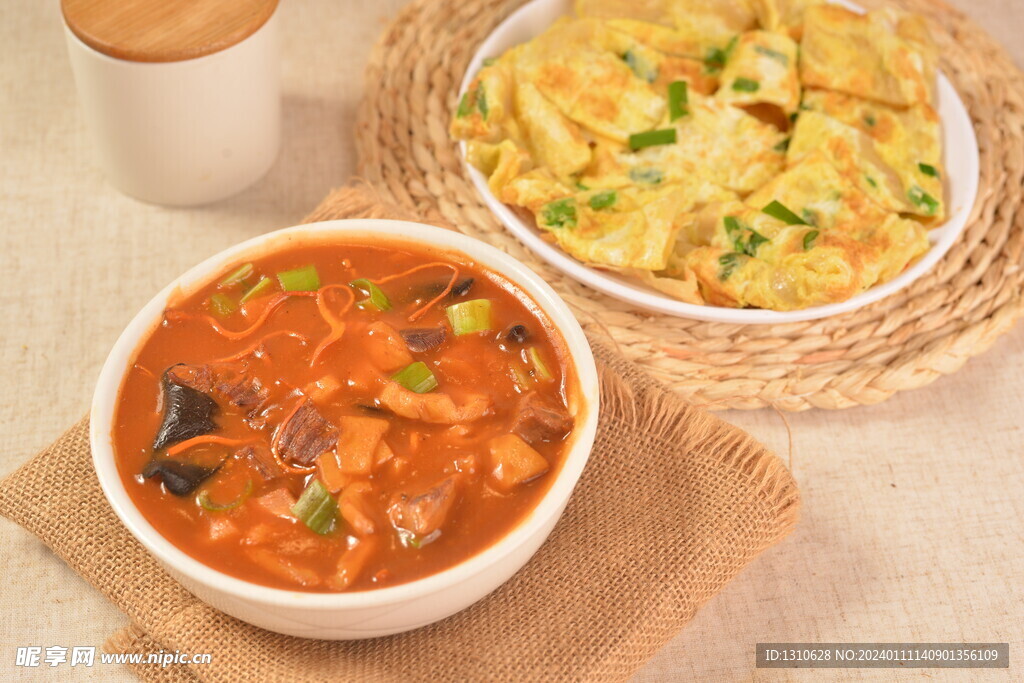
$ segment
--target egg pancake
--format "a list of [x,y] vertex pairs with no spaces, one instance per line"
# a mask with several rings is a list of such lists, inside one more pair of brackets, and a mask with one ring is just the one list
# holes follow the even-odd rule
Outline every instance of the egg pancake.
[[493,196],[533,219],[543,237],[586,265],[619,273],[677,299],[692,303],[786,311],[841,301],[897,276],[929,249],[927,227],[943,219],[941,124],[932,106],[936,57],[920,19],[883,10],[862,16],[813,0],[640,0],[576,0],[577,18],[562,18],[537,37],[487,61],[457,104],[451,126],[453,136],[466,142],[467,161],[486,176]]
[[900,107],[933,103],[936,73],[934,49],[922,42],[926,30],[920,17],[876,10],[862,16],[839,6],[825,4],[811,7],[806,11],[801,48],[800,72],[804,86],[822,88],[846,93]]

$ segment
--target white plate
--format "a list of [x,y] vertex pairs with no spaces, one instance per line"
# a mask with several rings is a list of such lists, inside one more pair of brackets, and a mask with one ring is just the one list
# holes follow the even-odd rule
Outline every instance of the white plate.
[[[893,280],[874,287],[843,302],[786,312],[756,309],[738,309],[681,302],[633,280],[588,266],[568,255],[557,246],[544,240],[535,225],[526,223],[489,191],[486,177],[465,161],[469,177],[487,205],[513,234],[545,261],[580,282],[608,295],[647,310],[688,318],[718,322],[750,324],[774,324],[811,320],[848,312],[884,298],[907,286],[934,266],[950,248],[964,228],[978,192],[979,155],[972,123],[966,109],[949,80],[940,72],[938,76],[938,112],[942,121],[946,199],[949,218],[943,225],[929,231],[931,249],[919,260]],[[514,46],[528,41],[540,34],[560,17],[572,14],[572,0],[533,0],[511,15],[495,29],[481,45],[470,63],[460,89],[460,99],[486,58],[497,56]],[[864,11],[853,3],[839,2],[856,11]],[[463,142],[462,149],[464,160],[466,148]]]

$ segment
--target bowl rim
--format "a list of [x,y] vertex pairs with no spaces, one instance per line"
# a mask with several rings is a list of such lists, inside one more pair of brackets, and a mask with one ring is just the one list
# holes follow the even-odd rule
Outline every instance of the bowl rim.
[[[228,248],[202,261],[169,283],[138,312],[117,339],[100,372],[90,410],[90,441],[93,463],[103,492],[118,518],[151,555],[171,569],[215,591],[252,603],[325,611],[394,605],[439,592],[490,571],[560,516],[588,460],[596,433],[599,411],[599,385],[595,360],[582,328],[565,303],[546,282],[526,266],[492,246],[461,233],[422,223],[382,219],[346,219],[304,224],[259,235]],[[140,343],[161,317],[167,301],[174,293],[209,279],[221,268],[244,255],[276,244],[314,236],[321,241],[336,236],[342,241],[385,237],[396,243],[404,242],[459,253],[506,278],[531,298],[561,334],[576,370],[584,415],[556,477],[535,507],[511,530],[489,546],[461,562],[430,576],[385,588],[339,593],[295,591],[261,585],[223,573],[188,555],[161,535],[134,505],[119,475],[112,445],[115,409],[124,374]]]
[[[933,269],[963,233],[977,203],[980,173],[980,152],[971,117],[957,90],[941,70],[937,70],[936,78],[937,111],[947,102],[949,109],[943,119],[943,131],[950,124],[956,129],[960,145],[957,153],[967,158],[957,160],[963,164],[962,199],[952,206],[953,193],[946,181],[947,218],[941,225],[929,229],[929,250],[891,280],[875,285],[843,301],[787,311],[694,304],[675,299],[636,280],[597,269],[576,259],[556,245],[545,241],[533,221],[525,221],[491,192],[486,177],[468,162],[466,141],[459,141],[460,157],[467,176],[488,209],[534,255],[564,275],[596,291],[639,308],[685,319],[734,324],[773,325],[819,320],[855,311],[896,294]],[[560,12],[561,17],[572,11],[572,0],[530,0],[499,23],[481,42],[469,61],[458,91],[459,98],[465,93],[484,60],[504,51],[505,34],[540,25],[549,26],[549,21],[541,22],[539,17],[546,13]],[[826,0],[857,13],[866,13],[865,8],[851,0]],[[952,151],[949,145],[943,144],[944,163]]]

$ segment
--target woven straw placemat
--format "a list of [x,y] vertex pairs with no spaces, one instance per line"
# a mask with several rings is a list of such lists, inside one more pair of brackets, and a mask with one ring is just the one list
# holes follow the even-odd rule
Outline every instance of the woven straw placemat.
[[[145,679],[155,681],[279,681],[368,680],[523,681],[558,680],[618,681],[627,678],[687,623],[698,609],[756,556],[788,534],[797,521],[799,498],[794,480],[779,459],[745,433],[698,408],[687,405],[599,341],[593,346],[601,379],[600,426],[590,460],[560,522],[533,559],[507,583],[476,605],[432,626],[396,636],[353,642],[316,641],[278,635],[235,620],[199,601],[173,580],[120,523],[102,494],[90,458],[87,419],[80,422],[48,448],[0,483],[0,513],[31,531],[127,614],[133,625],[113,636],[105,648],[114,652],[211,654],[211,664],[132,667]],[[327,198],[308,220],[352,217],[415,218],[399,210],[378,205],[366,190],[341,189]]]
[[459,152],[447,131],[459,84],[472,55],[484,37],[524,0],[417,0],[404,9],[379,41],[370,59],[358,127],[360,174],[389,201],[425,213],[436,212],[467,233],[496,245],[541,272],[571,306],[587,329],[607,329],[623,354],[691,402],[719,407],[756,408],[772,405],[782,409],[840,408],[880,402],[897,391],[920,387],[960,368],[968,358],[985,350],[1022,315],[1024,212],[1021,207],[1024,172],[1024,77],[1001,47],[965,17],[939,0],[864,0],[869,8],[886,4],[917,12],[929,19],[942,56],[941,67],[954,84],[974,120],[982,158],[979,197],[964,234],[934,270],[901,292],[853,313],[820,321],[771,326],[749,326],[700,322],[640,311],[576,283],[543,263],[517,241],[487,209],[465,176]]

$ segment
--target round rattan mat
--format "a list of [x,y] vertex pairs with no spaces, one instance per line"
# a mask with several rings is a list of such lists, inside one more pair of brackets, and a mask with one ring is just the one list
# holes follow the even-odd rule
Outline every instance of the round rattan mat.
[[[585,329],[608,332],[624,354],[693,403],[748,409],[773,405],[781,409],[840,408],[880,402],[898,391],[920,387],[960,368],[968,358],[984,351],[1024,313],[1022,298],[1024,235],[1024,77],[1001,47],[977,26],[939,0],[890,0],[889,4],[928,16],[942,54],[941,67],[956,87],[974,121],[980,147],[981,171],[979,197],[964,234],[935,269],[901,292],[853,313],[818,321],[771,326],[707,323],[640,311],[583,286],[549,267],[518,242],[486,208],[465,175],[458,149],[446,131],[466,65],[481,41],[524,0],[417,0],[404,9],[381,37],[369,61],[357,132],[361,176],[387,200],[498,246],[541,273],[573,308]],[[873,7],[884,3],[871,0],[861,3]]]

